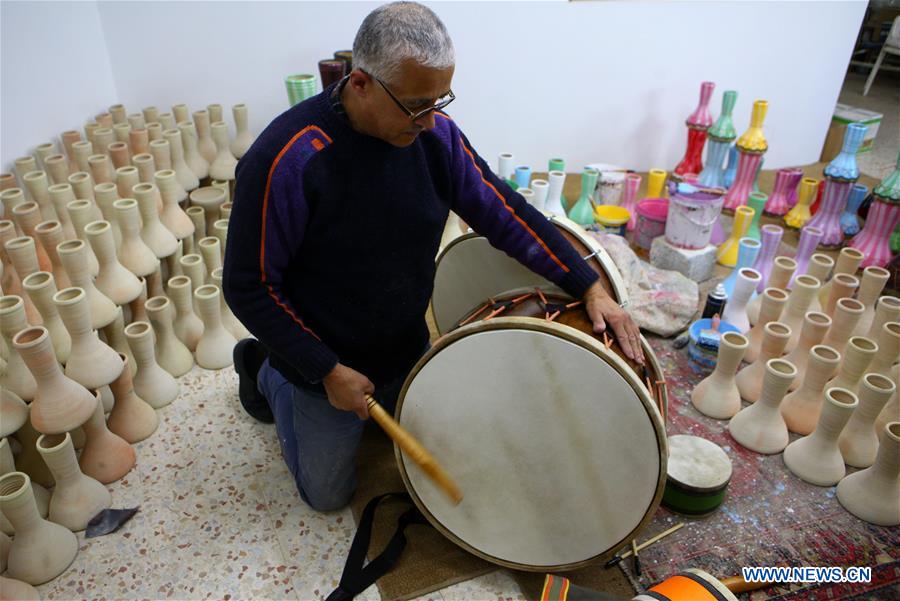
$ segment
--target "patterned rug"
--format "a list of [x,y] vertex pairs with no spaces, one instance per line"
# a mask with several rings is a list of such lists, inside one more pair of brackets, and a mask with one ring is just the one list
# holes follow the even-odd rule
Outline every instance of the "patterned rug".
[[764,456],[748,451],[736,443],[727,432],[727,422],[704,417],[691,406],[689,396],[692,389],[705,375],[694,370],[688,362],[686,350],[674,350],[670,339],[652,338],[650,342],[666,374],[670,401],[668,434],[691,434],[711,440],[721,446],[733,461],[733,473],[724,503],[713,515],[692,520],[661,507],[647,530],[639,538],[640,542],[681,522],[687,523],[681,530],[641,552],[642,577],[635,576],[630,561],[623,562],[623,569],[638,589],[644,589],[687,567],[701,568],[720,578],[739,575],[743,566],[872,567],[872,582],[867,584],[811,584],[770,587],[742,597],[754,600],[773,599],[817,601],[843,599],[900,599],[900,528],[878,527],[862,521],[845,511],[835,498],[835,487],[825,488],[808,484],[791,474],[784,465],[782,455]]

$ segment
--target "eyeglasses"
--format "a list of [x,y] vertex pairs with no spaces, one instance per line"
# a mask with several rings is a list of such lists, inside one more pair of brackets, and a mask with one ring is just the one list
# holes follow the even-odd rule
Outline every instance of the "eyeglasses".
[[390,90],[384,82],[379,78],[371,74],[367,73],[377,81],[401,110],[409,117],[411,121],[416,121],[433,111],[443,109],[452,102],[456,98],[451,89],[445,95],[439,98],[429,107],[421,111],[415,112],[406,107]]

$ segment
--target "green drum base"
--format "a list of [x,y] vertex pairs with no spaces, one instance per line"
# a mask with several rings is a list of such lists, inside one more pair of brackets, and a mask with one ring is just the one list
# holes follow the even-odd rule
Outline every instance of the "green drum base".
[[687,491],[668,478],[662,501],[662,505],[678,513],[690,516],[698,517],[711,514],[723,503],[727,486],[715,491],[700,493]]

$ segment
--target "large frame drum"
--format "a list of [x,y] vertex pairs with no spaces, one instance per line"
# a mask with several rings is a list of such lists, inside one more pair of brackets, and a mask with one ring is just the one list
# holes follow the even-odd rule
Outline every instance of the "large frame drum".
[[[396,419],[426,445],[463,490],[464,500],[455,507],[407,456],[395,446],[400,473],[411,496],[426,518],[447,537],[479,557],[511,568],[534,571],[557,571],[578,568],[609,557],[628,543],[651,520],[661,500],[666,482],[667,445],[664,424],[658,405],[665,394],[661,373],[651,365],[645,370],[625,359],[615,340],[595,337],[583,305],[542,281],[538,291],[531,287],[478,299],[452,320],[449,330],[413,368],[397,401]],[[452,249],[472,240],[468,234],[450,243],[438,260],[438,275],[445,261],[454,262]],[[596,262],[609,290],[619,276],[614,266]],[[444,291],[435,290],[434,307],[451,307],[440,297],[446,292],[455,293],[449,278],[443,278]],[[495,261],[479,261],[476,252],[472,270],[494,269]]]

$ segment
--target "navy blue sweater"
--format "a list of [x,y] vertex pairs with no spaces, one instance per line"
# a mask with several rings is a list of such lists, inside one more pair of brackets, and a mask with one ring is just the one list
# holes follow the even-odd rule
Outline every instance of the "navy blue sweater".
[[411,368],[429,341],[424,317],[433,288],[435,258],[446,219],[451,209],[494,245],[579,298],[598,277],[545,217],[491,172],[450,117],[438,112],[434,129],[422,133],[410,147],[400,148],[355,131],[329,100],[330,89],[281,113],[262,133],[239,162],[224,265],[223,290],[231,310],[270,351],[270,363],[295,385],[321,390],[320,380],[339,362],[363,373],[378,387],[402,376]]

